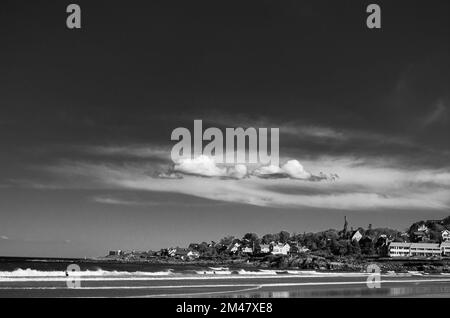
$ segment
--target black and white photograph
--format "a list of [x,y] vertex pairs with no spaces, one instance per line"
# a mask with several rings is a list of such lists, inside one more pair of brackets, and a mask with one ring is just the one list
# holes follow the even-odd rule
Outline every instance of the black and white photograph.
[[110,1],[2,0],[0,8],[0,298],[163,298],[175,301],[167,310],[174,313],[253,312],[276,313],[282,298],[322,298],[450,298],[450,2],[446,0],[417,1],[355,0],[186,0]]

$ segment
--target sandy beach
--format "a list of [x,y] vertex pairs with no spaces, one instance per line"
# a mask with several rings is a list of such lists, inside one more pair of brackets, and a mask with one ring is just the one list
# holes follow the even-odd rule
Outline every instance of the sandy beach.
[[234,297],[253,298],[266,297],[270,298],[303,297],[450,297],[450,276],[443,275],[400,274],[381,276],[380,288],[367,288],[367,274],[332,273],[306,274],[264,275],[209,275],[160,277],[144,276],[100,276],[80,277],[78,288],[71,288],[76,277],[24,277],[4,278],[0,279],[0,297]]

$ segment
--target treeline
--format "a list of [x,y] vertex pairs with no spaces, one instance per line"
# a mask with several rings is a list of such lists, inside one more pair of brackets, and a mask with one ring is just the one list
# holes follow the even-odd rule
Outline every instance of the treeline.
[[286,231],[272,234],[266,234],[260,237],[255,233],[247,233],[241,238],[237,238],[233,236],[227,236],[215,242],[190,243],[189,249],[195,250],[206,256],[211,256],[230,255],[230,249],[237,244],[243,247],[252,247],[256,255],[261,249],[261,245],[275,243],[289,244],[291,247],[291,253],[297,251],[299,247],[309,250],[311,253],[322,256],[335,255],[343,256],[346,255],[366,255],[385,254],[387,251],[387,240],[401,238],[401,232],[389,229],[370,229],[365,230],[360,227],[358,230],[362,236],[359,240],[352,240],[352,237],[356,231],[343,232],[332,229],[315,233],[292,234]]
[[331,229],[314,233],[292,234],[286,231],[282,231],[278,233],[266,234],[260,237],[255,233],[247,233],[241,238],[237,238],[233,236],[228,236],[224,237],[217,242],[211,242],[193,243],[189,245],[189,249],[198,251],[201,255],[210,257],[230,255],[230,252],[233,246],[248,247],[252,249],[254,254],[258,254],[262,245],[273,244],[289,244],[291,247],[291,253],[308,250],[309,252],[319,256],[342,256],[351,255],[355,256],[362,255],[387,255],[389,242],[433,242],[440,243],[442,240],[442,231],[450,228],[450,216],[441,220],[436,220],[420,221],[413,224],[404,232],[388,228],[373,228],[370,223],[367,228],[347,229],[347,220],[342,231]]

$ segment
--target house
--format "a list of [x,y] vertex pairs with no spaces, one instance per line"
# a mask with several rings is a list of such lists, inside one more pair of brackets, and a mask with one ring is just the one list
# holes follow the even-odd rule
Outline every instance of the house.
[[422,256],[426,257],[435,256],[440,256],[442,252],[441,253],[441,248],[439,244],[435,243],[412,243],[410,249],[410,255],[413,256]]
[[389,257],[405,257],[410,256],[410,247],[412,243],[396,242],[392,242],[391,244],[390,242],[388,253]]
[[441,252],[443,256],[450,256],[450,241],[446,241],[446,242],[441,243]]
[[229,248],[230,252],[236,254],[238,252],[241,245],[242,244],[235,242],[237,243],[235,243],[231,245],[230,246]]
[[121,250],[112,250],[114,251],[109,251],[109,256],[118,256],[123,255],[123,251]]
[[192,259],[196,259],[200,257],[200,253],[198,251],[194,251],[190,250],[187,254],[187,257],[192,260]]
[[170,257],[174,257],[176,255],[177,249],[175,248],[171,248],[167,249],[167,255]]
[[262,253],[266,254],[270,253],[270,245],[268,244],[260,244],[260,253]]
[[271,253],[274,255],[287,255],[290,251],[290,246],[287,242],[286,244],[280,243],[275,243],[277,244],[272,244],[272,249]]
[[417,231],[422,232],[428,233],[426,232],[428,232],[428,228],[425,224],[421,224],[423,225],[419,226]]
[[253,253],[253,248],[248,246],[244,247],[243,247],[241,251],[242,253],[246,253],[251,254]]
[[439,256],[443,253],[442,248],[439,244],[433,243],[404,243],[392,242],[389,246],[389,257],[407,257],[411,256],[416,257],[424,257]]
[[188,250],[184,248],[177,248],[175,252],[175,254],[174,256],[183,260],[186,260],[188,257],[189,250]]
[[302,246],[296,243],[292,242],[291,241],[290,247],[290,251],[288,251],[292,254],[306,253],[310,251],[309,249],[304,246]]
[[308,248],[304,246],[300,246],[299,249],[299,253],[306,253],[310,252],[310,248],[309,250]]
[[403,241],[404,242],[408,242],[410,237],[410,235],[406,232],[402,232],[400,235],[400,236]]
[[442,238],[442,239],[445,243],[445,241],[450,241],[450,231],[448,230],[444,230],[441,232]]
[[352,241],[354,241],[359,242],[363,236],[360,232],[361,231],[357,230],[356,231],[352,233],[351,240]]

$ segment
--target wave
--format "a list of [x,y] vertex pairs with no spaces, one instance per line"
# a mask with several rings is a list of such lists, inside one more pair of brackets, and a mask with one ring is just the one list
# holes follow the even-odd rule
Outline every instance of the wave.
[[225,271],[230,269],[227,267],[208,267],[212,270],[217,271]]
[[64,278],[68,276],[85,277],[96,277],[100,276],[104,277],[111,276],[164,276],[173,275],[172,269],[168,269],[167,271],[151,272],[144,272],[138,271],[134,272],[122,271],[107,271],[99,269],[95,270],[89,270],[73,272],[59,271],[41,271],[28,268],[26,269],[17,269],[13,271],[0,271],[0,278],[14,278],[53,277],[62,277]]
[[[220,268],[207,268],[203,270],[192,270],[180,272],[175,272],[171,269],[153,272],[133,271],[107,271],[100,268],[96,270],[88,270],[76,272],[68,272],[66,276],[66,271],[41,271],[28,268],[26,269],[17,269],[13,271],[0,271],[0,281],[62,281],[72,277],[80,278],[86,280],[173,280],[171,279],[180,280],[213,279],[238,278],[254,278],[259,277],[263,278],[288,277],[301,277],[305,278],[322,277],[362,277],[370,274],[363,272],[355,272],[351,273],[345,272],[320,272],[312,270],[280,270],[258,269],[250,270],[242,269],[230,270],[227,268]],[[397,273],[392,271],[381,275],[386,277],[417,276],[422,276],[423,272],[412,271],[405,273]],[[450,273],[442,273],[442,275],[450,275]]]

